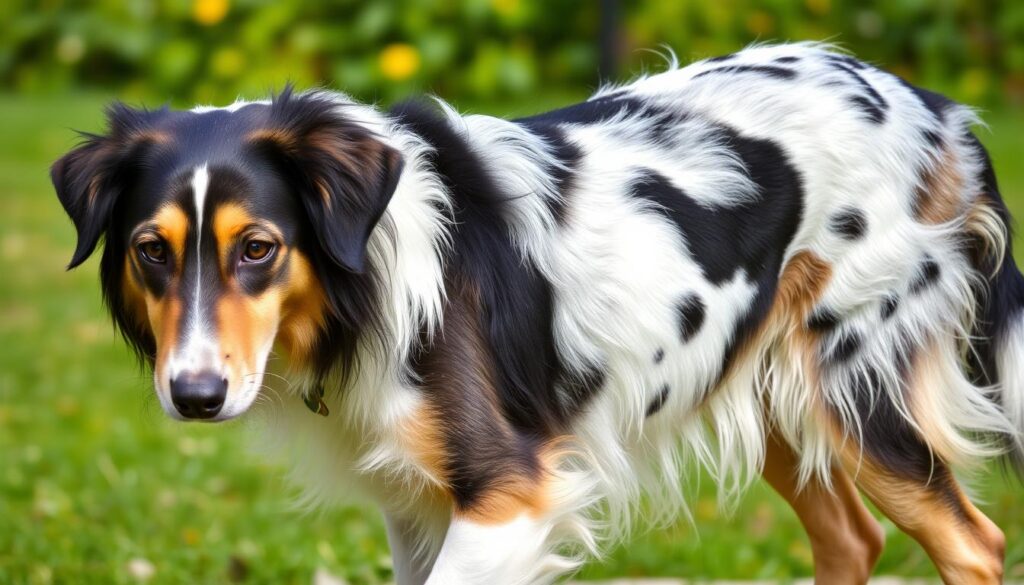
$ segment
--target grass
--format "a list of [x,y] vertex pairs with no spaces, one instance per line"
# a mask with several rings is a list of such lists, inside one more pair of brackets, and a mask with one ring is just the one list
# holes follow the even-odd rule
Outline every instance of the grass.
[[[156,583],[205,583],[240,582],[307,583],[318,566],[357,584],[377,584],[390,578],[390,561],[380,518],[371,508],[355,507],[309,515],[291,508],[292,493],[277,470],[246,454],[244,422],[218,426],[173,424],[162,414],[146,379],[111,328],[101,306],[94,259],[75,272],[63,271],[74,245],[74,233],[50,188],[46,167],[75,141],[68,128],[99,129],[102,98],[95,96],[40,98],[0,96],[0,260],[0,583],[132,583],[131,561],[151,563]],[[641,535],[582,573],[586,579],[619,576],[683,576],[693,578],[787,578],[811,575],[810,549],[791,511],[763,485],[756,486],[731,518],[721,517],[707,481],[693,504],[700,534],[682,525]],[[987,116],[993,130],[981,136],[992,149],[1004,192],[1019,216],[1024,217],[1024,166],[1017,162],[1024,132],[1024,115],[997,111]],[[1009,540],[1008,575],[1024,578],[1024,489],[994,472],[983,478],[984,510],[1004,528]],[[877,572],[907,576],[935,576],[922,550],[885,521],[889,541]]]

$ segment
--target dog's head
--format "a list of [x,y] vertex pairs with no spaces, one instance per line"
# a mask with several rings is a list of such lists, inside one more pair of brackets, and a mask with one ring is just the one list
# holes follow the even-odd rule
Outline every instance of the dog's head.
[[76,227],[79,240],[69,267],[85,262],[104,236],[101,276],[106,302],[123,334],[153,368],[156,391],[164,409],[172,416],[187,419],[227,420],[247,410],[259,392],[270,351],[276,342],[296,361],[324,362],[331,347],[345,346],[346,333],[357,333],[363,316],[358,306],[372,278],[367,258],[368,240],[396,188],[403,161],[397,151],[366,127],[346,115],[347,105],[324,93],[294,95],[288,90],[270,102],[194,111],[136,110],[117,104],[108,109],[108,134],[86,135],[83,143],[52,165],[51,176],[60,200]]

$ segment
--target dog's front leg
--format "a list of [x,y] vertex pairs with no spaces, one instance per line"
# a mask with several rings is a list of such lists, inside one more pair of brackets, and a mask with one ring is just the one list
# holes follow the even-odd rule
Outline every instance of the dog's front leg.
[[426,585],[525,585],[558,568],[549,564],[555,559],[545,559],[545,542],[549,528],[544,524],[524,513],[510,520],[494,523],[457,516],[453,518],[434,568]]
[[388,540],[391,550],[396,585],[423,585],[427,579],[434,564],[436,553],[427,547],[417,546],[417,542],[423,537],[412,522],[392,514],[385,513],[384,517]]

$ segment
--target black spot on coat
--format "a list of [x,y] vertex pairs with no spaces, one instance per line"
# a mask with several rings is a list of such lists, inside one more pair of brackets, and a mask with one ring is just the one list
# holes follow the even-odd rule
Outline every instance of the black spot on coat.
[[867,220],[862,211],[854,208],[847,208],[833,215],[830,222],[830,228],[844,238],[851,241],[861,239],[865,234],[867,230]]
[[811,331],[819,333],[825,333],[834,330],[839,324],[840,318],[833,310],[826,308],[820,308],[812,313],[807,322],[807,328]]
[[670,387],[666,384],[661,387],[657,396],[650,403],[646,411],[646,417],[651,417],[662,409],[666,403],[670,393]]
[[913,294],[917,294],[932,286],[938,281],[941,276],[941,267],[930,255],[926,255],[925,259],[921,262],[916,275],[909,285],[909,291]]
[[858,332],[852,331],[841,333],[832,343],[824,360],[830,364],[835,365],[845,363],[855,356],[862,346],[862,337]]
[[684,298],[678,305],[680,339],[684,343],[689,342],[700,330],[704,322],[706,314],[706,307],[704,301],[694,293]]
[[693,76],[694,79],[710,75],[727,74],[753,73],[762,75],[777,79],[791,80],[797,76],[797,72],[789,68],[767,65],[734,65],[715,68],[704,71]]
[[887,320],[893,316],[898,309],[900,304],[900,298],[894,294],[886,296],[882,303],[880,312],[882,320]]

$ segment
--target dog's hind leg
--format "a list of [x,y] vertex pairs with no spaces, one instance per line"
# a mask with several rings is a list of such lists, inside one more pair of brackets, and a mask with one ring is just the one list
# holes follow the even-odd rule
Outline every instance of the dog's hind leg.
[[990,584],[1002,582],[1005,541],[1001,530],[969,501],[948,468],[937,462],[931,479],[923,482],[910,479],[887,469],[867,454],[861,460],[858,449],[851,444],[843,449],[843,464],[850,473],[856,473],[856,483],[878,508],[902,530],[920,543],[936,566],[945,583],[955,584]]
[[764,478],[792,507],[808,535],[813,553],[815,581],[821,584],[854,585],[867,583],[884,545],[884,531],[865,506],[852,480],[837,464],[831,470],[831,490],[815,479],[805,486],[799,486],[797,478],[798,455],[781,439],[769,434],[767,439],[765,464],[762,473]]
[[[865,495],[902,530],[920,543],[936,566],[945,583],[968,584],[989,584],[1002,582],[1005,539],[1000,529],[971,503],[962,490],[948,465],[939,458],[919,430],[912,425],[889,399],[881,395],[871,406],[861,405],[859,433],[841,432],[837,419],[834,427],[833,444],[841,464]],[[925,389],[911,385],[911,395],[918,395]]]

